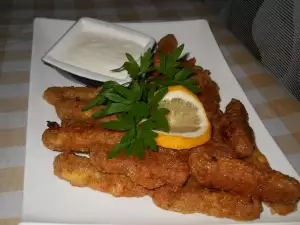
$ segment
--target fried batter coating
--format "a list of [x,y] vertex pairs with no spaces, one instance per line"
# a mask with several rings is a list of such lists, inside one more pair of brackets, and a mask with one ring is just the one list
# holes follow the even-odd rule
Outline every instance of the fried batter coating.
[[[269,164],[267,158],[257,149],[253,151],[252,155],[244,159],[244,161],[253,165],[257,168],[261,170],[272,170],[272,169]],[[293,203],[286,204],[282,203],[275,203],[263,202],[271,209],[271,213],[273,214],[286,215],[297,210],[297,202]]]
[[158,146],[158,152],[163,153],[165,153],[171,155],[179,160],[183,161],[184,162],[188,162],[189,156],[189,155],[191,151],[190,149],[184,149],[179,151],[177,150],[165,148]]
[[91,100],[96,96],[100,89],[99,88],[85,87],[49,87],[44,93],[43,97],[49,104],[53,105],[58,101],[70,99],[68,100],[78,100],[87,101]]
[[189,174],[189,166],[187,161],[182,161],[180,158],[176,157],[171,152],[171,154],[166,151],[160,152],[146,151],[143,159],[139,159],[135,156],[127,156],[122,153],[111,159],[107,159],[107,155],[111,150],[113,146],[98,145],[97,147],[96,145],[91,148],[90,156],[92,164],[100,171],[112,173],[117,173],[124,174],[131,178],[132,181],[146,188],[151,189],[159,187],[166,184],[171,184],[175,186],[180,186],[184,184],[188,178]]
[[93,114],[99,110],[104,108],[103,106],[97,107],[95,107],[90,110],[84,112],[83,113],[82,108],[86,106],[89,103],[86,101],[79,101],[71,99],[66,99],[68,100],[63,99],[65,100],[59,100],[55,102],[54,106],[57,114],[60,119],[73,119],[80,120],[91,119]]
[[90,152],[90,148],[97,143],[100,144],[116,145],[121,139],[124,133],[123,132],[113,131],[107,130],[100,127],[77,126],[71,126],[65,125],[62,127],[52,127],[45,130],[42,136],[42,140],[45,146],[49,149],[57,151],[68,152],[66,151],[73,152],[79,152],[86,153]]
[[219,93],[219,88],[217,84],[211,79],[210,75],[210,71],[202,69],[201,67],[195,67],[195,74],[192,78],[197,80],[198,81],[198,85],[201,91],[199,95],[198,96],[201,102],[202,102],[206,112],[209,119],[211,119],[214,114],[219,110],[219,106],[221,99]]
[[227,145],[234,150],[238,158],[243,158],[251,155],[254,149],[255,145],[254,135],[252,130],[248,123],[248,115],[243,105],[240,101],[233,99],[227,106],[224,114],[219,108],[210,118],[212,126],[212,139],[214,142],[223,143]]
[[103,121],[103,122],[112,120],[116,119],[116,115],[111,115],[107,116],[97,119],[93,119],[92,116],[94,113],[104,108],[104,106],[97,106],[87,111],[82,112],[82,108],[86,106],[88,103],[88,101],[81,101],[70,99],[72,100],[60,100],[56,101],[54,105],[56,112],[58,116],[61,120],[65,119],[82,120],[90,120],[92,119],[96,121],[96,120]]
[[213,142],[220,143],[224,143],[224,128],[228,127],[229,126],[229,122],[227,118],[225,117],[223,112],[221,110],[217,110],[215,114],[211,117],[210,121],[212,126],[212,134],[211,139]]
[[168,210],[185,214],[196,213],[202,213],[221,218],[228,218],[241,221],[248,221],[258,219],[262,210],[262,206],[260,202],[256,200],[253,200],[249,197],[244,197],[222,191],[203,188],[197,183],[192,176],[185,187],[180,187],[164,186],[155,190],[152,196],[154,203],[159,207]]
[[297,204],[295,203],[286,204],[278,203],[264,203],[270,208],[271,214],[277,214],[283,216],[287,215],[297,210]]
[[259,150],[255,149],[251,155],[250,156],[243,159],[244,161],[254,165],[258,168],[261,169],[267,170],[271,170],[273,168],[271,168],[267,159]]
[[162,52],[166,55],[170,54],[171,53],[177,48],[178,44],[176,37],[172,34],[168,34],[166,35],[160,39],[157,45],[157,47],[156,52],[158,56],[160,52]]
[[239,157],[245,157],[251,155],[254,149],[254,135],[252,130],[248,122],[248,115],[246,110],[243,104],[238,100],[232,99],[230,103],[226,107],[224,115],[229,121],[229,125],[225,131],[225,138],[226,143],[233,148]]
[[297,180],[274,170],[258,168],[254,165],[242,160],[235,158],[234,154],[220,154],[220,149],[215,148],[213,144],[209,143],[198,147],[198,149],[190,154],[189,163],[191,170],[191,172],[202,186],[210,188],[214,188],[228,191],[245,196],[251,196],[263,201],[273,203],[282,203],[286,204],[291,203],[295,203],[300,197],[300,185]]
[[85,157],[79,156],[72,154],[62,153],[55,158],[54,163],[54,174],[59,177],[69,182],[72,186],[85,187],[89,187],[96,190],[103,192],[109,193],[116,197],[141,197],[150,194],[152,192],[146,189],[141,186],[134,183],[127,177],[123,175],[115,174],[102,173],[96,170],[91,164],[89,159]]

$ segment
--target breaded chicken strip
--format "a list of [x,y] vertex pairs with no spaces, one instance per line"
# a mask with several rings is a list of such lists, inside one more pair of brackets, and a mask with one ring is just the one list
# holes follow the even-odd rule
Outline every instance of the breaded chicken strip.
[[173,34],[168,34],[166,35],[160,39],[157,45],[156,54],[158,55],[162,52],[166,55],[168,55],[174,51],[177,47],[178,46],[178,42],[176,38]]
[[198,96],[201,102],[202,102],[207,114],[208,118],[211,119],[214,114],[219,110],[219,104],[221,99],[219,93],[219,88],[217,84],[211,79],[210,75],[210,71],[202,69],[201,67],[195,67],[195,74],[192,78],[197,80],[199,88],[200,88],[200,93]]
[[[63,151],[83,152],[88,153],[91,146],[95,143],[106,145],[113,145],[118,144],[120,140],[124,133],[122,132],[118,132],[102,129],[98,122],[96,122],[93,120],[69,120],[65,119],[61,121],[61,125],[55,122],[48,122],[48,129],[44,133],[42,139],[46,147],[52,150]],[[174,157],[186,162],[188,161],[190,150],[181,150],[181,151],[159,147],[159,152],[167,153],[174,156]],[[90,140],[93,138],[102,131],[103,138],[95,138],[94,140]],[[79,141],[74,140],[75,136],[76,136]],[[84,133],[83,137],[82,135],[83,131]],[[87,136],[89,134],[92,136]],[[72,136],[69,134],[72,133]],[[80,142],[80,144],[77,143]]]
[[118,174],[114,174],[102,173],[96,170],[91,164],[89,159],[85,157],[79,156],[72,154],[62,153],[55,158],[54,163],[54,174],[62,179],[69,181],[71,185],[75,186],[84,187],[89,187],[96,190],[103,192],[109,193],[116,197],[141,197],[150,194],[152,192],[146,189],[141,186],[134,183],[127,177],[123,175]]
[[242,158],[251,155],[254,149],[254,135],[252,130],[248,122],[248,114],[244,106],[240,101],[236,99],[232,99],[230,103],[226,107],[224,115],[229,121],[229,126],[225,129],[224,134],[224,139],[227,144],[234,149],[238,157]]
[[68,123],[63,126],[59,126],[58,124],[55,126],[51,126],[45,130],[42,136],[42,140],[45,146],[49,149],[57,151],[65,151],[88,153],[93,145],[97,144],[103,144],[114,145],[118,143],[121,139],[124,133],[123,132],[113,131],[101,128],[100,126],[93,126],[89,124],[83,125],[83,123],[79,126],[70,126]]
[[[243,160],[253,165],[257,168],[261,170],[272,170],[272,169],[269,164],[266,157],[259,151],[258,150],[254,150],[251,156],[248,157]],[[273,203],[265,202],[266,205],[271,209],[271,213],[273,214],[286,215],[297,210],[297,202],[293,203],[286,204],[282,203]]]
[[92,116],[94,113],[102,109],[106,106],[97,106],[87,111],[82,112],[82,108],[86,106],[88,103],[88,101],[81,101],[70,99],[72,100],[60,100],[56,101],[54,105],[56,112],[58,116],[61,120],[65,119],[80,120],[86,120],[103,121],[103,122],[112,120],[116,119],[116,115],[111,115],[99,118],[100,119],[93,119]]
[[195,213],[201,213],[221,218],[228,218],[243,221],[248,221],[258,219],[262,210],[262,206],[260,202],[256,200],[253,200],[249,197],[242,197],[238,195],[229,193],[222,191],[203,188],[196,182],[194,178],[191,178],[185,187],[178,187],[164,186],[155,190],[152,196],[154,203],[159,207],[168,210],[186,214]]
[[57,101],[66,100],[74,100],[89,101],[93,99],[98,93],[100,89],[101,88],[83,87],[49,87],[44,93],[43,98],[50,104],[54,105]]
[[82,108],[86,106],[89,103],[86,101],[79,101],[72,99],[62,99],[64,100],[59,100],[55,102],[54,106],[57,114],[60,119],[67,119],[82,120],[91,119],[93,114],[99,110],[103,109],[104,107],[105,106],[101,106],[95,107],[90,110],[82,112]]
[[225,154],[219,149],[215,148],[213,144],[209,143],[198,147],[197,150],[190,154],[189,161],[191,172],[202,186],[209,188],[214,188],[228,191],[245,196],[251,196],[263,201],[273,203],[285,203],[283,204],[295,203],[300,197],[300,185],[297,180],[281,173],[277,171],[266,169],[257,168],[256,166],[247,162],[236,158],[235,154]]
[[227,105],[225,113],[218,109],[213,115],[210,119],[212,126],[212,139],[214,142],[223,143],[229,146],[236,154],[238,158],[243,158],[251,155],[254,149],[255,145],[254,135],[252,130],[248,123],[248,115],[243,105],[240,101],[234,99]]
[[173,153],[169,153],[165,151],[160,152],[146,151],[143,159],[139,159],[135,156],[127,156],[122,153],[111,159],[107,159],[108,153],[112,150],[112,146],[98,145],[99,146],[94,145],[91,149],[90,155],[91,163],[100,171],[111,173],[115,173],[124,174],[128,176],[134,182],[146,188],[151,189],[159,187],[166,184],[171,184],[175,186],[181,186],[185,183],[189,176],[189,166],[187,161],[183,161],[180,157],[176,157]]
[[99,128],[89,128],[81,126],[77,127],[70,126],[67,121],[63,123],[67,123],[61,127],[57,124],[47,129],[44,133],[42,139],[45,146],[52,150],[67,152],[72,152],[89,153],[93,164],[98,170],[110,173],[123,173],[130,177],[133,181],[150,189],[158,187],[168,183],[175,185],[182,185],[186,180],[189,174],[189,168],[188,163],[189,151],[184,151],[179,153],[173,150],[169,150],[164,148],[159,148],[159,152],[147,151],[143,160],[140,160],[135,157],[131,157],[120,155],[113,159],[108,160],[107,155],[111,150],[114,145],[118,143],[121,139],[123,132],[117,132]]
[[225,145],[224,136],[224,128],[226,128],[229,126],[229,122],[227,118],[225,118],[224,114],[221,110],[217,110],[217,112],[212,116],[210,120],[212,127],[212,134],[211,139],[213,142],[220,143],[224,143]]

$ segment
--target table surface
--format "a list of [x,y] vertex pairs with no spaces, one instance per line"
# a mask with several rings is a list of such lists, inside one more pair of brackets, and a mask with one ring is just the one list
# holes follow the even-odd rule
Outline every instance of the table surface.
[[75,20],[83,16],[92,17],[115,22],[160,21],[194,19],[207,19],[211,27],[224,56],[232,71],[266,127],[274,139],[298,173],[300,173],[300,103],[291,96],[289,92],[256,61],[242,44],[227,30],[218,24],[216,18],[203,4],[200,0],[84,0],[41,0],[37,1],[31,0],[22,0],[6,1],[0,1],[0,225],[8,225],[17,224],[21,213],[26,132],[27,107],[29,84],[29,76],[33,23],[34,17],[42,17]]

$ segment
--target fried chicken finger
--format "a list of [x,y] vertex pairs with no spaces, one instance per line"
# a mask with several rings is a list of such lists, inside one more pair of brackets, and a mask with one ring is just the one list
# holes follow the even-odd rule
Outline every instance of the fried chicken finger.
[[109,193],[116,197],[141,197],[150,194],[152,192],[134,183],[127,177],[125,175],[115,174],[102,173],[96,170],[91,164],[88,158],[71,154],[62,153],[55,158],[54,163],[54,174],[64,180],[68,181],[72,186],[87,187],[103,192]]
[[127,156],[122,153],[111,159],[107,159],[108,153],[112,150],[113,146],[105,145],[95,145],[91,147],[90,158],[91,162],[97,170],[112,173],[125,174],[134,182],[143,186],[149,189],[153,189],[161,186],[167,184],[171,184],[175,186],[181,186],[185,183],[189,176],[189,166],[187,161],[184,161],[184,157],[177,157],[173,152],[169,153],[167,150],[155,152],[151,151],[145,151],[143,159],[139,159],[135,156]]
[[[252,164],[253,165],[257,168],[263,170],[272,170],[272,169],[269,164],[267,158],[258,150],[254,150],[251,156],[248,157],[243,160],[245,161]],[[273,203],[265,202],[266,205],[271,209],[271,213],[273,214],[286,215],[295,211],[296,211],[297,207],[297,202],[287,204],[281,203]]]
[[258,168],[254,165],[242,160],[230,156],[230,157],[218,154],[213,145],[209,144],[198,147],[197,151],[190,154],[189,163],[192,173],[201,185],[205,187],[219,189],[239,194],[245,196],[251,196],[263,201],[273,203],[285,203],[283,204],[295,203],[300,197],[300,185],[297,180],[281,173],[277,171],[266,169]]
[[57,126],[50,127],[45,130],[42,136],[42,141],[47,148],[52,150],[66,152],[66,151],[88,153],[91,147],[96,144],[100,144],[114,145],[118,143],[121,139],[124,133],[122,132],[112,131],[104,129],[99,126],[89,127],[89,125],[85,126],[68,126],[66,125],[62,127],[57,124]]
[[253,132],[248,122],[248,114],[244,106],[240,101],[236,99],[232,99],[227,106],[224,114],[225,118],[227,118],[229,122],[229,126],[224,130],[225,138],[225,142],[233,149],[234,149],[238,157],[241,158],[246,157],[251,155],[254,149],[255,141]]
[[115,115],[111,115],[95,119],[92,116],[94,113],[102,109],[106,106],[98,106],[94,107],[91,109],[86,111],[82,111],[83,107],[84,107],[89,103],[86,101],[79,101],[71,99],[68,100],[60,100],[56,101],[54,105],[56,112],[58,116],[61,120],[65,119],[80,120],[90,120],[92,119],[96,121],[96,120],[103,121],[109,121],[117,118],[116,117]]
[[71,100],[78,100],[89,101],[93,99],[98,93],[100,89],[101,88],[83,87],[49,87],[44,93],[43,98],[50,104],[54,105],[57,101],[70,99]]
[[154,203],[159,207],[168,210],[185,214],[196,213],[202,213],[221,218],[228,218],[243,221],[248,221],[258,219],[262,210],[262,206],[260,202],[256,200],[253,200],[249,197],[241,197],[241,196],[217,190],[212,190],[201,187],[197,184],[189,184],[196,182],[191,180],[182,188],[176,188],[169,186],[164,186],[155,190],[152,196]]

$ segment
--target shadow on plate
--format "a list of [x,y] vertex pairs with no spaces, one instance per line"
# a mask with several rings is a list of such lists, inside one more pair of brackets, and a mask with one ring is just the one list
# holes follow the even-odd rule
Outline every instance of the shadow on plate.
[[103,85],[103,82],[86,78],[82,77],[79,76],[61,69],[54,66],[50,64],[43,62],[47,65],[55,69],[60,74],[67,79],[79,84],[83,84],[89,87],[99,87]]

